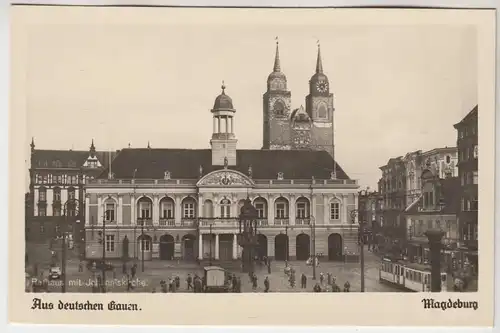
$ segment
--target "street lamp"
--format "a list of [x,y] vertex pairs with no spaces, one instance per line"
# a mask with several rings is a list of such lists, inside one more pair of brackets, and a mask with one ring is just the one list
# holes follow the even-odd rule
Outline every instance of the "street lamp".
[[[360,221],[358,221],[359,225],[359,235],[358,240],[359,238],[360,253],[361,283],[361,292],[365,292],[365,276],[364,271],[365,267],[364,262],[364,223]],[[358,215],[358,210],[352,210],[351,213],[352,224],[356,223],[356,218]]]
[[254,250],[258,247],[257,224],[258,213],[256,209],[252,204],[250,199],[247,198],[240,210],[239,223],[239,232],[238,237],[239,241],[239,245],[243,248],[242,253],[242,271],[244,272],[253,273],[254,269],[253,265],[254,263]]
[[316,252],[316,234],[315,217],[311,215],[310,220],[311,234],[313,239],[312,244],[312,256],[313,262],[312,260],[313,270],[313,275],[312,279],[315,280],[316,280],[316,257],[317,259]]
[[62,242],[61,265],[61,275],[62,277],[61,292],[64,293],[66,292],[66,230],[68,223],[68,205],[72,205],[72,210],[73,214],[71,215],[75,217],[80,215],[81,208],[79,207],[80,201],[74,198],[70,198],[65,202],[63,206],[64,226],[59,227],[62,237]]

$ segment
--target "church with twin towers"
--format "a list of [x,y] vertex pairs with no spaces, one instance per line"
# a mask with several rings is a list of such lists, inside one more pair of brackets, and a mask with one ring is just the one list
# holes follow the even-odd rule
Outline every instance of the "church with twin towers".
[[[85,228],[84,250],[86,258],[100,258],[105,251],[106,258],[135,258],[149,260],[202,260],[231,261],[241,258],[242,249],[238,242],[240,208],[248,197],[257,210],[258,256],[282,260],[307,260],[314,252],[326,260],[345,260],[359,255],[357,241],[359,224],[355,212],[358,205],[358,182],[350,178],[334,158],[334,106],[328,78],[324,70],[320,46],[318,50],[316,66],[309,81],[309,93],[305,98],[305,107],[291,109],[291,93],[287,87],[287,78],[281,64],[279,46],[277,41],[273,69],[267,78],[263,101],[263,144],[261,149],[238,149],[237,135],[233,125],[237,119],[237,101],[233,104],[224,84],[211,109],[213,132],[208,140],[209,147],[204,149],[144,148],[125,148],[119,151],[102,173],[84,184],[83,200]],[[33,184],[44,188],[50,191],[48,184]]]

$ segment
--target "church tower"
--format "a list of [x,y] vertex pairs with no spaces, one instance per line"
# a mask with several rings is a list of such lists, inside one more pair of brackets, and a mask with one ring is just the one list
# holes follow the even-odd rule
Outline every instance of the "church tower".
[[237,140],[234,134],[234,116],[236,111],[233,106],[232,99],[224,93],[226,88],[223,81],[221,94],[216,98],[213,108],[211,111],[213,115],[213,132],[211,141],[210,141],[212,153],[212,165],[221,166],[232,166],[236,165],[236,148]]
[[334,157],[334,114],[333,95],[330,91],[329,81],[327,76],[323,73],[323,69],[320,46],[318,42],[318,51],[317,56],[316,71],[309,81],[309,94],[306,98],[306,111],[312,121],[311,136],[311,149],[316,150],[324,150],[329,152],[332,157]]
[[268,76],[267,83],[267,90],[263,96],[263,149],[275,149],[286,150],[291,149],[290,106],[291,102],[291,92],[287,90],[287,80],[285,74],[281,71],[281,67],[279,53],[279,43],[276,37],[276,51],[273,72]]

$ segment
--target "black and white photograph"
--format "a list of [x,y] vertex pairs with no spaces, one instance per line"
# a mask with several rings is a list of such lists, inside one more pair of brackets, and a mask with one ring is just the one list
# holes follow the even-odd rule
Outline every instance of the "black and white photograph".
[[429,23],[415,24],[375,10],[366,22],[363,11],[350,11],[351,25],[341,9],[297,11],[267,8],[252,14],[252,9],[182,8],[95,8],[49,7],[17,6],[19,55],[16,81],[25,124],[17,146],[24,161],[16,185],[24,192],[24,219],[14,220],[24,252],[24,291],[35,307],[43,308],[43,298],[58,295],[106,294],[110,297],[159,300],[179,294],[262,294],[259,303],[274,294],[308,294],[312,297],[351,297],[364,292],[380,297],[393,294],[422,294],[412,307],[441,307],[441,299],[460,302],[464,314],[478,310],[478,293],[491,294],[493,257],[492,244],[485,250],[482,242],[492,242],[493,204],[480,188],[493,179],[493,127],[479,122],[493,119],[492,101],[480,102],[480,62],[479,44],[483,46],[478,27],[471,23],[435,24],[438,19],[428,15]]

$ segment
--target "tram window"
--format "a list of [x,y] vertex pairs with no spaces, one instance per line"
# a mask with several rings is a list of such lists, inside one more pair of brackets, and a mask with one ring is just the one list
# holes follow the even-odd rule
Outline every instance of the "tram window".
[[404,269],[405,268],[401,267],[400,275],[403,276],[404,276]]
[[398,275],[399,275],[399,266],[395,266],[395,274]]
[[427,273],[424,277],[424,283],[427,284],[428,284],[428,277]]
[[418,275],[418,282],[422,282],[422,273],[419,272]]

